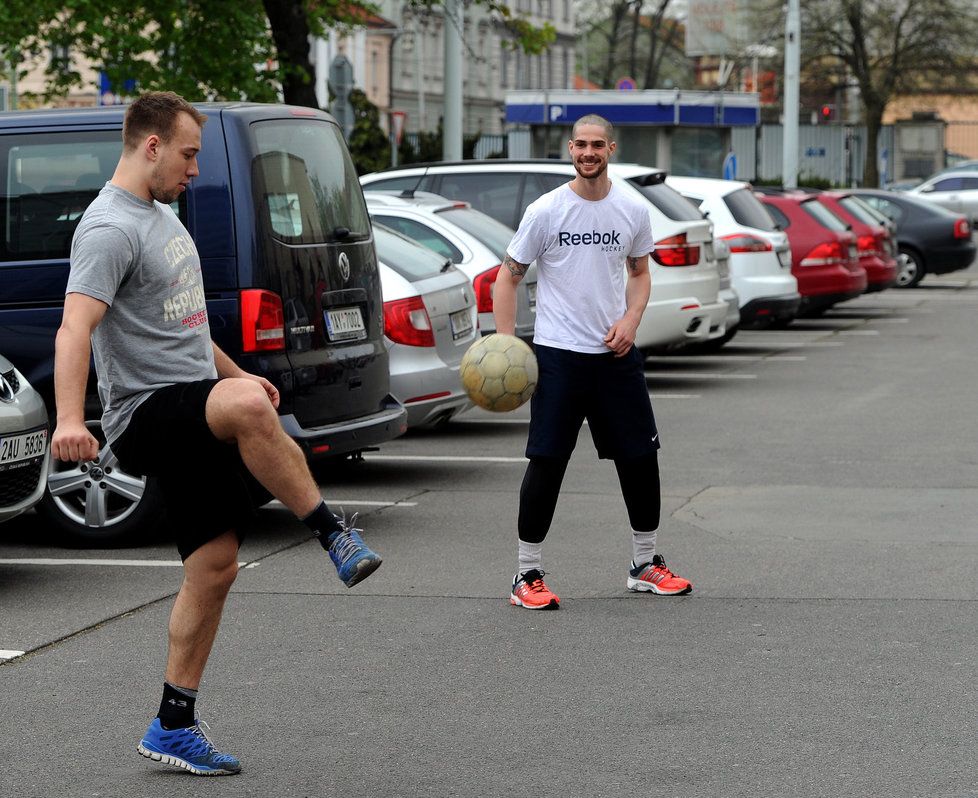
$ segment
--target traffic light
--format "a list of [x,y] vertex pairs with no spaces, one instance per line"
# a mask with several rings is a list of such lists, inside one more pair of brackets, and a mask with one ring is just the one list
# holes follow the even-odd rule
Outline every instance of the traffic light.
[[820,106],[819,115],[820,122],[825,123],[836,121],[836,106],[833,104],[824,104]]

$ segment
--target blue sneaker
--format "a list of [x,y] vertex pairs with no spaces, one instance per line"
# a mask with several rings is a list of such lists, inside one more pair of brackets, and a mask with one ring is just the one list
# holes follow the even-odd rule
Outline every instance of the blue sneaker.
[[241,769],[239,761],[233,756],[218,752],[206,735],[202,727],[207,725],[199,720],[195,725],[185,728],[166,730],[161,726],[159,718],[155,718],[137,747],[138,753],[153,760],[183,768],[196,775],[205,776],[230,775],[239,773]]
[[360,534],[362,530],[355,527],[357,514],[353,514],[348,525],[345,518],[336,517],[342,529],[329,536],[329,554],[337,570],[338,576],[348,588],[354,586],[374,572],[382,563],[382,558],[366,546]]

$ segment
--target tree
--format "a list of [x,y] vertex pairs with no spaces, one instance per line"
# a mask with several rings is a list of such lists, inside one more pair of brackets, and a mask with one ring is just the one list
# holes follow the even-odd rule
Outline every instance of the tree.
[[879,181],[877,140],[886,106],[896,95],[922,90],[936,91],[962,84],[975,68],[975,42],[969,24],[972,8],[968,0],[802,0],[802,45],[807,64],[823,64],[826,58],[836,59],[844,65],[859,87],[867,131],[866,161],[863,177],[864,185],[877,186]]
[[377,107],[371,103],[364,92],[355,88],[349,95],[349,100],[354,112],[354,126],[348,144],[358,175],[381,170],[390,165],[390,140],[380,125],[380,116]]
[[[639,88],[649,89],[658,87],[666,77],[674,82],[686,82],[690,70],[683,53],[683,44],[679,18],[666,16],[672,0],[614,0],[610,5],[603,2],[597,4],[584,0],[578,4],[578,18],[595,20],[588,28],[588,71],[603,89],[612,89],[620,77],[627,76],[636,80]],[[668,56],[672,56],[672,62],[666,60]]]
[[[49,48],[66,48],[78,53],[105,73],[116,87],[133,80],[141,90],[171,89],[191,100],[237,100],[274,101],[281,93],[287,103],[317,107],[308,43],[309,35],[323,35],[330,29],[349,29],[363,24],[373,5],[353,0],[0,0],[0,56],[18,64],[27,59],[45,59]],[[475,0],[489,7],[514,35],[518,47],[537,54],[556,38],[552,26],[534,27],[499,0]],[[46,99],[63,95],[69,88],[83,84],[81,76],[56,59],[51,59],[47,72]],[[413,0],[417,5],[434,6],[439,0]]]

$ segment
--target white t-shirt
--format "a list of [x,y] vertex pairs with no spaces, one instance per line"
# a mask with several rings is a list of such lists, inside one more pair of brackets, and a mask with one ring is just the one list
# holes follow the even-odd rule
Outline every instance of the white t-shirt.
[[603,341],[612,325],[623,317],[626,309],[625,286],[625,258],[648,255],[654,248],[649,212],[643,203],[630,197],[613,184],[606,197],[598,201],[585,200],[566,184],[540,197],[527,208],[518,230],[507,251],[512,260],[525,264],[537,260],[538,274],[534,343],[584,353],[606,353],[611,351]]

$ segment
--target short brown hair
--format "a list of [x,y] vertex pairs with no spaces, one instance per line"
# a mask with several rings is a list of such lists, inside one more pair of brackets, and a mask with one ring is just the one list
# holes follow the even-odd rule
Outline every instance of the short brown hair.
[[127,109],[123,125],[123,142],[125,151],[135,150],[146,136],[156,133],[164,143],[171,138],[174,132],[179,114],[184,113],[189,114],[201,128],[206,121],[206,116],[180,96],[170,90],[163,92],[147,92],[139,96]]
[[605,132],[606,137],[609,143],[614,140],[614,135],[613,128],[610,122],[604,118],[596,114],[588,114],[578,119],[574,124],[572,132],[572,138],[575,138],[579,127],[586,125],[593,125],[603,127]]

